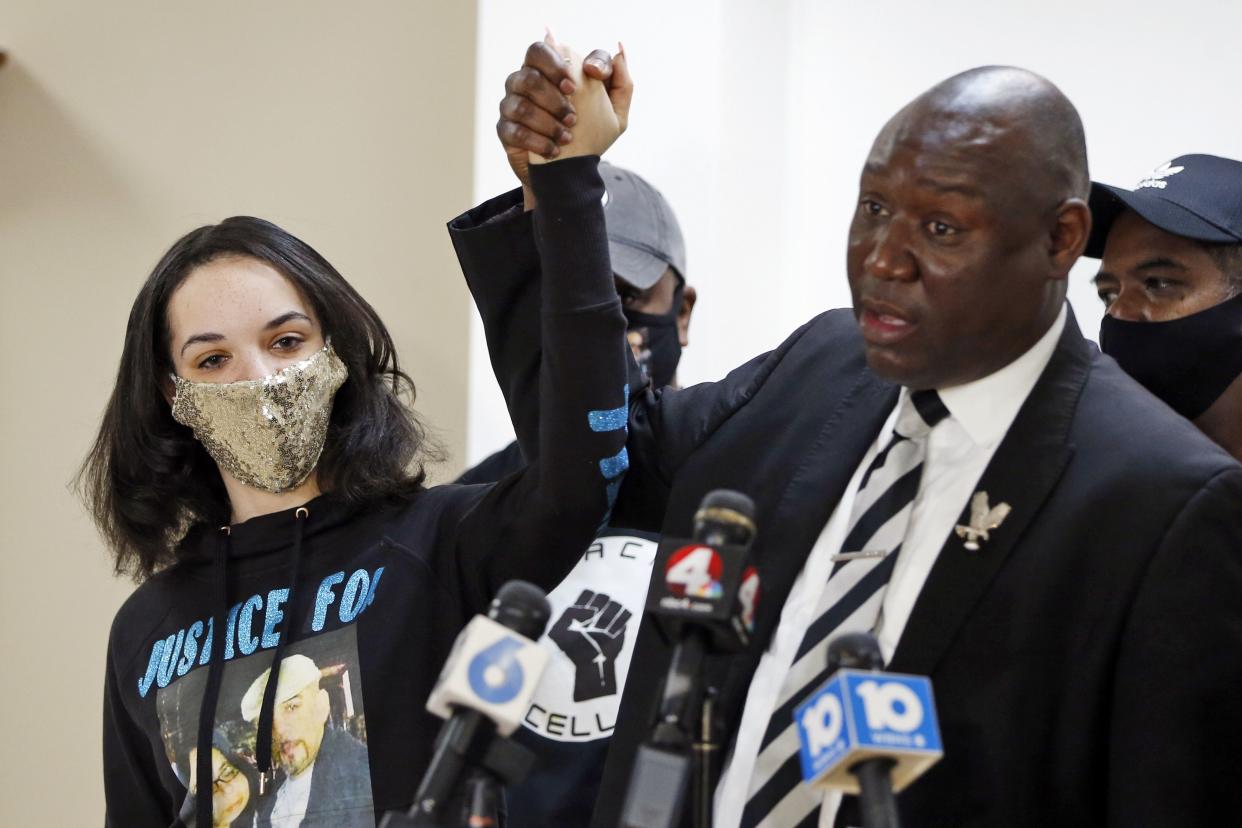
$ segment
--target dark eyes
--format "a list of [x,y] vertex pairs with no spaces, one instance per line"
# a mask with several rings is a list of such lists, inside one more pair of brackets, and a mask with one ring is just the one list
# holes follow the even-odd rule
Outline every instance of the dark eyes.
[[223,362],[225,358],[223,354],[212,354],[200,361],[197,366],[201,370],[210,370],[219,367]]
[[619,296],[624,307],[628,307],[636,305],[641,305],[649,301],[653,293],[653,289],[641,290],[633,286],[618,280],[616,283],[616,289]]
[[[300,336],[290,334],[281,336],[271,344],[271,348],[279,352],[291,353],[300,348],[304,341]],[[210,371],[220,368],[229,358],[227,354],[213,353],[200,360],[196,366],[199,370]]]
[[[929,220],[922,225],[928,234],[936,238],[947,238],[960,233],[960,229],[946,222],[938,220]],[[864,215],[875,218],[880,218],[890,215],[888,210],[883,204],[868,198],[860,200],[860,209]]]
[[880,203],[870,199],[863,199],[860,203],[860,207],[865,214],[870,216],[877,217],[885,215],[887,211]]
[[[1143,278],[1142,285],[1143,292],[1154,299],[1175,298],[1175,292],[1182,287],[1182,283],[1177,280],[1153,276]],[[1102,287],[1097,290],[1098,296],[1105,306],[1109,306],[1119,298],[1120,289],[1115,287]]]

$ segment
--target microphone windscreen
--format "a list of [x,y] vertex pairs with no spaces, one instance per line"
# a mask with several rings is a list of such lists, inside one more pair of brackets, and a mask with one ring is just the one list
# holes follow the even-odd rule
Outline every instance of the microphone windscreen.
[[710,492],[704,497],[698,510],[694,516],[694,534],[697,539],[712,544],[727,543],[749,545],[755,533],[755,504],[749,496],[733,490],[718,489]]
[[489,607],[488,617],[505,627],[533,641],[541,637],[550,618],[551,608],[544,592],[529,582],[514,580],[503,584]]
[[753,520],[755,512],[755,506],[753,500],[743,493],[727,489],[718,489],[708,493],[701,503],[700,510],[713,509],[728,509],[739,513],[744,516]]

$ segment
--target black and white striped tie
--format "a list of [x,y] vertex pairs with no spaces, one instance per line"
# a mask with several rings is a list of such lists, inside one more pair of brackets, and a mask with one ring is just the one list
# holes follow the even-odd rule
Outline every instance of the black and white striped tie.
[[872,630],[877,623],[886,588],[905,535],[922,474],[928,432],[949,413],[935,391],[916,391],[904,399],[891,439],[864,473],[850,515],[849,529],[810,624],[785,679],[762,741],[741,822],[742,828],[802,828],[817,825],[822,794],[800,784],[799,744],[792,711],[828,678],[827,641],[842,633]]

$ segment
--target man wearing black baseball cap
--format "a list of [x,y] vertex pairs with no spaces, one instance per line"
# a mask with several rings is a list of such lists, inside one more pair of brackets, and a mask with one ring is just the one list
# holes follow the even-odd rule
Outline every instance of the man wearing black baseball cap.
[[1103,259],[1094,282],[1108,310],[1101,326],[1101,348],[1146,388],[1196,425],[1236,457],[1242,458],[1242,162],[1205,154],[1190,154],[1169,161],[1141,180],[1133,191],[1094,182],[1090,202],[1095,225],[1085,255]]

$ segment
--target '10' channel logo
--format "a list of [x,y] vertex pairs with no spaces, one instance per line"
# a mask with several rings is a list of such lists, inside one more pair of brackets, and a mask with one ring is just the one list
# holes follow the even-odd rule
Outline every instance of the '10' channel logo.
[[940,757],[942,749],[929,680],[923,677],[866,671],[840,670],[793,712],[799,736],[803,780],[856,793],[856,781],[848,771],[849,766],[860,759],[881,755],[896,759],[898,764],[893,773],[894,790],[899,790]]

